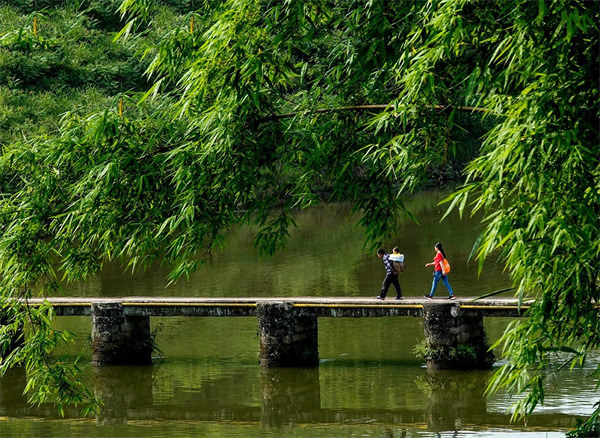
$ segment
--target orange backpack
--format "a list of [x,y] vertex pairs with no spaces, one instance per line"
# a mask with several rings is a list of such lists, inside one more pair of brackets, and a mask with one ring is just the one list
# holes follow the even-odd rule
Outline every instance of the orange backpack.
[[448,274],[450,271],[451,270],[450,265],[447,259],[443,258],[441,262],[440,261],[440,265],[442,269],[442,273],[444,274]]

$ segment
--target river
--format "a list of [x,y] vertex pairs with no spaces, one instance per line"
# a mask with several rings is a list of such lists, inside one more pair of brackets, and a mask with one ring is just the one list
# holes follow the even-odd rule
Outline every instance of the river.
[[[576,415],[591,415],[597,396],[587,376],[596,364],[559,374],[549,391],[544,406],[538,407],[527,423],[510,421],[510,405],[516,401],[503,392],[486,398],[483,394],[491,371],[429,372],[411,350],[424,338],[421,318],[320,318],[319,323],[319,350],[321,362],[317,369],[262,369],[258,363],[257,318],[151,318],[159,352],[152,367],[91,367],[89,343],[90,317],[67,317],[55,319],[55,327],[76,333],[77,341],[63,350],[73,358],[81,353],[83,377],[104,405],[102,413],[82,419],[74,408],[68,408],[63,419],[50,404],[30,409],[22,395],[25,371],[16,369],[0,380],[0,436],[72,437],[163,437],[170,436],[245,437],[561,437],[575,424]],[[347,204],[319,206],[298,214],[286,249],[271,257],[260,257],[252,247],[253,230],[245,227],[230,232],[226,246],[187,280],[167,286],[165,268],[156,267],[144,273],[127,274],[117,265],[106,266],[102,273],[82,283],[67,286],[62,293],[67,296],[204,296],[208,297],[345,296],[376,297],[385,271],[375,253],[363,250],[364,236]],[[406,271],[399,274],[404,296],[419,296],[429,291],[432,271],[423,266],[434,258],[434,244],[441,240],[453,268],[449,278],[457,296],[477,296],[511,286],[500,262],[488,261],[479,275],[476,262],[468,259],[481,227],[477,219],[452,214],[439,223],[446,208],[437,204],[445,195],[428,191],[406,201],[407,207],[416,215],[419,225],[407,218],[400,223],[398,236],[384,246],[388,251],[396,244],[406,256]],[[509,320],[504,318],[487,318],[484,323],[491,343],[499,338]],[[436,295],[442,299],[448,294],[440,282]]]

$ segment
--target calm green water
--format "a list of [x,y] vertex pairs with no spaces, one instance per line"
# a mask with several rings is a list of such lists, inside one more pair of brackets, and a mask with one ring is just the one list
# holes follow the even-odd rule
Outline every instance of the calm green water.
[[[244,296],[377,296],[384,274],[382,263],[374,253],[365,253],[363,231],[356,224],[358,217],[350,217],[350,206],[337,204],[314,208],[297,216],[298,228],[293,229],[286,249],[277,253],[274,257],[260,257],[252,245],[253,231],[246,228],[232,232],[223,251],[214,254],[211,262],[194,273],[188,282],[182,281],[167,288],[165,278],[169,270],[157,267],[147,272],[133,275],[123,274],[123,269],[115,264],[106,267],[101,274],[84,283],[71,286],[64,291],[64,295],[93,296],[126,296],[130,295],[235,297]],[[457,294],[473,296],[507,287],[509,281],[502,274],[502,265],[488,262],[480,278],[477,272],[477,262],[467,262],[474,243],[481,229],[478,221],[467,218],[460,220],[457,213],[439,222],[446,208],[437,205],[445,196],[431,191],[406,202],[407,206],[418,218],[420,226],[407,218],[400,226],[400,235],[385,246],[390,253],[393,246],[399,246],[406,256],[406,271],[401,274],[400,280],[405,296],[418,296],[430,290],[432,270],[423,266],[434,259],[434,244],[441,240],[453,268],[450,281]],[[447,294],[441,284],[440,297]]]
[[[420,318],[319,319],[319,344],[321,363],[318,369],[261,369],[258,363],[257,319],[253,318],[151,318],[162,354],[153,367],[91,367],[88,342],[91,320],[86,317],[56,318],[56,327],[76,332],[79,341],[66,350],[74,356],[83,351],[85,379],[104,403],[103,411],[93,418],[80,419],[75,409],[67,411],[65,419],[58,418],[53,407],[28,408],[22,393],[25,375],[20,369],[0,380],[0,436],[50,437],[167,437],[190,436],[227,437],[472,437],[561,437],[574,423],[575,415],[590,415],[596,395],[583,378],[591,369],[560,374],[558,385],[550,390],[545,406],[538,408],[527,424],[510,424],[508,409],[513,401],[504,393],[486,399],[483,394],[490,372],[428,372],[411,351],[424,337]],[[165,288],[164,271],[157,268],[144,274],[123,274],[118,266],[110,266],[88,282],[67,287],[65,295],[96,296],[156,295],[162,296],[376,296],[385,271],[379,258],[362,250],[363,237],[345,205],[327,205],[299,215],[287,249],[270,258],[260,258],[251,247],[252,232],[240,229],[231,234],[227,247],[188,281]],[[408,204],[421,223],[403,222],[399,236],[387,246],[399,245],[407,259],[407,267],[400,279],[405,296],[418,296],[429,290],[432,272],[423,266],[434,258],[433,243],[442,240],[453,269],[449,278],[458,296],[474,296],[509,286],[500,265],[488,263],[479,277],[475,264],[466,261],[479,231],[477,221],[450,216],[441,225],[439,221],[444,209],[436,206],[441,197],[436,193],[425,193]],[[498,338],[509,320],[490,318],[485,323],[491,341]],[[441,298],[447,295],[441,283],[437,293]]]

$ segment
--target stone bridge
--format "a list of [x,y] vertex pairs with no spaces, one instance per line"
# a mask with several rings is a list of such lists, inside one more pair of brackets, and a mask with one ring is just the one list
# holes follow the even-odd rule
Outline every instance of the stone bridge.
[[38,306],[45,302],[51,305],[56,316],[92,316],[92,362],[97,365],[151,364],[152,347],[150,316],[233,317],[257,317],[260,342],[260,363],[267,367],[313,367],[319,364],[318,343],[318,318],[327,317],[394,317],[407,316],[423,318],[427,350],[427,364],[429,369],[458,369],[491,367],[493,356],[488,347],[482,317],[521,317],[529,307],[530,302],[520,303],[515,299],[484,299],[464,298],[456,300],[409,298],[399,301],[377,301],[373,299],[334,297],[254,298],[165,298],[143,297],[103,298],[64,298],[30,299],[27,305]]

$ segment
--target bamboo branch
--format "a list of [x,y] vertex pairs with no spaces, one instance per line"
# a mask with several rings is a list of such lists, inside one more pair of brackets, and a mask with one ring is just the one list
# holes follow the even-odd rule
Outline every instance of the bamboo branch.
[[[268,121],[294,117],[299,114],[318,114],[334,112],[353,111],[385,110],[392,107],[388,104],[371,104],[369,105],[359,105],[329,108],[324,108],[313,110],[307,110],[300,112],[296,112],[281,114],[276,114],[261,118],[259,123]],[[452,109],[457,111],[472,112],[484,113],[488,111],[486,108],[469,106],[452,106],[434,105],[433,109],[441,111]]]

